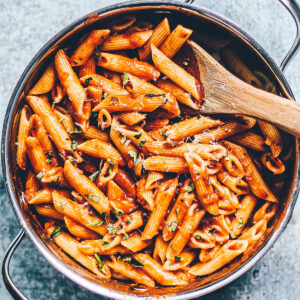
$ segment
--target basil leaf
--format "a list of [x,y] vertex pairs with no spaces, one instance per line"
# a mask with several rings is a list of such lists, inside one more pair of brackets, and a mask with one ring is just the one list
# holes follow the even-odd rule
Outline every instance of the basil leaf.
[[85,197],[95,202],[99,202],[100,200],[100,198],[92,194],[89,194],[85,195]]

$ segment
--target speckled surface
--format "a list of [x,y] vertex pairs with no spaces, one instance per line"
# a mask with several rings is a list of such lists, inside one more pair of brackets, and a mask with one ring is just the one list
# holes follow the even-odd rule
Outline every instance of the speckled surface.
[[[49,39],[66,25],[83,15],[106,5],[121,2],[114,0],[107,1],[99,0],[77,1],[66,0],[52,1],[16,0],[8,1],[0,0],[0,120],[1,128],[8,101],[15,85],[22,72],[33,56],[43,45]],[[299,233],[300,229],[300,201],[295,206],[294,214],[288,226],[274,246],[263,259],[244,275],[228,286],[208,296],[201,298],[202,300],[253,299],[266,299],[279,300],[300,298],[300,241]],[[221,14],[236,22],[250,34],[267,50],[278,64],[292,43],[296,31],[292,19],[286,11],[277,0],[225,0],[221,1],[205,0],[197,0],[196,3]],[[16,252],[11,264],[12,276],[17,285],[29,299],[71,299],[89,300],[103,299],[77,286],[53,269],[39,254],[29,240],[25,239],[22,244]],[[20,228],[5,192],[2,179],[0,179],[0,258]],[[300,99],[300,54],[287,69],[286,76],[297,99]],[[0,278],[0,300],[10,299]]]

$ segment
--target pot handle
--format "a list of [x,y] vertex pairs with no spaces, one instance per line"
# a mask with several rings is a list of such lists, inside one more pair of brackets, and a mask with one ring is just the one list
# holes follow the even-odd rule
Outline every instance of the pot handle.
[[282,5],[287,9],[295,21],[297,33],[296,31],[296,37],[292,46],[281,63],[280,68],[284,72],[286,68],[293,58],[294,58],[298,51],[300,46],[300,7],[296,0],[279,0]]
[[3,280],[8,292],[9,292],[13,299],[18,300],[27,300],[27,299],[20,291],[15,285],[11,278],[10,274],[9,273],[9,266],[11,258],[15,251],[17,247],[23,239],[25,237],[25,233],[22,228],[18,234],[14,240],[13,240],[5,253],[2,263],[2,274]]

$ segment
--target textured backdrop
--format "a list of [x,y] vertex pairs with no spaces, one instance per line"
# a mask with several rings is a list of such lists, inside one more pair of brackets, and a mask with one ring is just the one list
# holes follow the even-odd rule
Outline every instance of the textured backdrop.
[[[104,6],[119,2],[122,0],[87,0],[83,1],[65,0],[55,1],[39,0],[0,0],[0,124],[1,128],[8,101],[20,75],[35,53],[57,32],[71,22],[79,17]],[[233,283],[209,296],[204,296],[201,300],[231,299],[235,300],[256,299],[269,300],[300,299],[300,239],[299,235],[300,227],[300,202],[295,207],[294,215],[285,231],[273,247],[258,264]],[[270,54],[275,60],[279,64],[292,43],[296,31],[292,18],[277,0],[225,0],[221,1],[205,0],[199,0],[195,3],[223,15],[236,22],[258,41]],[[25,239],[20,248],[16,252],[11,264],[12,276],[17,285],[28,298],[42,300],[47,299],[92,300],[101,298],[77,286],[54,270],[39,254],[29,240]],[[20,229],[5,192],[2,179],[0,173],[0,259],[11,241]],[[300,54],[288,68],[286,75],[296,98],[300,100]],[[0,300],[10,299],[0,278]]]

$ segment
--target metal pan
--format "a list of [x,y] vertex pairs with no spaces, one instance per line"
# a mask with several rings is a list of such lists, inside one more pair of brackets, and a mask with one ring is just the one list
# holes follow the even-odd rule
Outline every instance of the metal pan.
[[293,152],[293,159],[288,169],[288,180],[284,186],[277,215],[265,239],[255,247],[253,251],[240,260],[234,261],[229,265],[209,276],[192,281],[188,286],[180,287],[163,287],[147,289],[131,289],[127,284],[114,280],[106,281],[98,278],[77,264],[60,250],[51,242],[47,242],[47,238],[23,201],[21,185],[17,171],[15,146],[20,109],[24,102],[24,96],[57,49],[69,46],[71,42],[92,28],[106,24],[111,19],[124,14],[135,14],[142,18],[161,19],[166,14],[171,21],[185,25],[195,30],[204,29],[207,33],[232,39],[232,43],[239,51],[241,55],[247,57],[247,61],[256,66],[267,74],[276,85],[281,94],[293,100],[292,92],[282,72],[295,54],[298,49],[300,42],[299,30],[300,26],[300,8],[294,0],[279,0],[292,15],[297,25],[297,36],[292,47],[279,68],[259,44],[235,24],[221,16],[189,3],[182,3],[170,1],[136,1],[119,4],[95,11],[92,15],[83,17],[65,28],[48,42],[36,55],[28,65],[17,84],[9,103],[4,122],[2,141],[2,163],[4,180],[11,203],[22,229],[7,251],[3,261],[2,272],[6,287],[15,299],[26,299],[14,284],[9,274],[9,265],[10,259],[15,249],[26,233],[40,253],[48,260],[50,264],[67,277],[83,287],[97,294],[116,299],[143,297],[157,297],[162,296],[172,299],[188,299],[195,298],[214,291],[233,281],[252,267],[268,250],[279,236],[286,226],[291,216],[299,191],[298,175],[299,169],[299,156],[298,141],[293,137],[288,136]]

